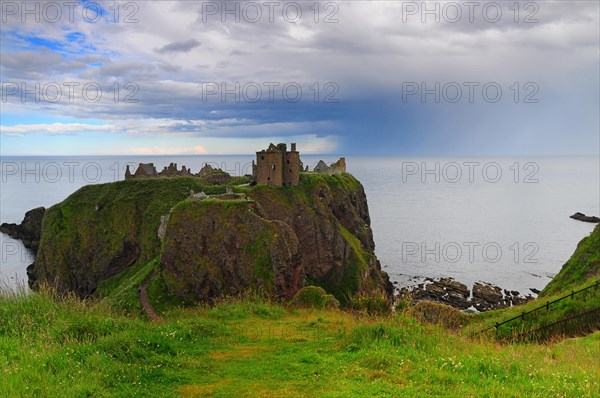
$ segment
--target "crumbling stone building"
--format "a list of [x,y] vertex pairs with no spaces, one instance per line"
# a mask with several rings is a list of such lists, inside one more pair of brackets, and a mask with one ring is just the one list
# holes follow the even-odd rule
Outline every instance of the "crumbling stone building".
[[138,167],[134,173],[131,173],[129,165],[126,166],[125,179],[146,178],[169,177],[191,177],[189,176],[205,177],[214,174],[222,180],[230,179],[230,175],[217,168],[215,168],[206,163],[199,173],[193,174],[190,169],[183,165],[181,170],[178,169],[177,163],[170,163],[169,166],[165,166],[161,172],[158,173],[154,163],[139,163]]
[[132,174],[128,165],[126,166],[125,179],[140,178],[150,178],[159,177],[154,163],[139,163],[137,170]]
[[[252,176],[257,184],[276,186],[298,186],[301,172],[309,172],[308,165],[305,170],[295,143],[292,143],[289,152],[285,143],[275,145],[271,143],[267,149],[256,152],[256,162],[252,161]],[[184,165],[180,171],[177,167],[177,162],[163,168],[159,173],[153,163],[140,163],[133,174],[127,164],[125,175],[125,179],[173,177],[182,176],[180,177],[192,176],[204,178],[208,183],[218,185],[227,183],[231,178],[229,174],[218,168],[206,163],[198,173],[192,174],[191,169]],[[331,175],[346,173],[346,159],[342,156],[337,162],[327,165],[322,159],[314,168],[313,172]]]
[[324,173],[330,175],[342,174],[346,172],[346,162],[345,157],[341,157],[339,160],[329,166],[322,160],[318,162],[313,171],[319,173]]
[[296,186],[299,182],[300,172],[302,168],[299,153],[296,148],[296,144],[292,142],[290,151],[288,151],[285,143],[281,143],[277,145],[271,143],[267,149],[256,153],[256,163],[253,168],[257,184],[262,184],[274,186]]

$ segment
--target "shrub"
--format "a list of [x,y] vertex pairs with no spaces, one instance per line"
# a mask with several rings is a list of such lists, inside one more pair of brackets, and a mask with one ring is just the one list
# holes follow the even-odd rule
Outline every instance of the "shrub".
[[338,308],[340,304],[336,298],[332,295],[327,293],[323,288],[316,286],[308,286],[299,290],[292,299],[290,303],[292,306],[314,308]]
[[439,325],[449,329],[453,329],[454,330],[460,328],[465,322],[467,316],[457,309],[447,305],[430,301],[422,301],[413,307],[411,311],[413,316],[418,320],[424,323]]
[[396,295],[395,306],[395,310],[398,314],[399,313],[412,309],[414,302],[413,304],[413,299],[411,295],[409,294],[401,294],[397,296]]
[[370,293],[361,293],[356,295],[350,299],[350,307],[353,309],[361,312],[365,312],[371,315],[386,316],[391,314],[392,310],[391,304],[387,296],[381,292],[372,292]]

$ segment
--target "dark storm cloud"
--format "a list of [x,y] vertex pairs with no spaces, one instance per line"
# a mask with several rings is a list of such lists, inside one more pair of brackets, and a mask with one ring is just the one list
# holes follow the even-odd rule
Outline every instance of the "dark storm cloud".
[[182,52],[186,53],[197,47],[198,47],[202,44],[195,39],[188,39],[190,40],[181,41],[168,44],[162,47],[154,50],[158,53],[163,54]]
[[[333,23],[313,22],[314,2],[300,2],[304,18],[299,23],[287,23],[279,14],[273,23],[264,18],[258,23],[223,21],[219,15],[203,20],[201,2],[140,2],[139,24],[79,24],[66,33],[54,25],[21,25],[10,21],[3,33],[3,42],[14,30],[35,31],[48,42],[59,42],[74,31],[81,40],[67,45],[98,48],[94,54],[71,54],[41,46],[35,52],[12,48],[3,49],[2,74],[10,78],[96,81],[103,87],[130,82],[138,84],[137,103],[114,102],[109,92],[98,103],[48,104],[9,104],[38,110],[44,105],[48,112],[78,118],[103,118],[112,122],[121,120],[160,119],[159,132],[208,136],[267,136],[274,132],[264,126],[298,125],[285,131],[338,135],[346,151],[394,152],[430,151],[438,153],[462,148],[509,151],[508,142],[520,142],[526,134],[530,143],[537,139],[547,147],[569,147],[567,136],[558,134],[558,129],[576,125],[582,147],[596,147],[597,123],[588,107],[597,106],[598,8],[594,2],[522,2],[516,23],[512,2],[501,2],[503,18],[494,24],[482,18],[483,1],[471,23],[465,14],[459,22],[421,22],[420,14],[403,21],[402,2],[338,2],[337,23]],[[404,82],[433,83],[497,81],[504,88],[505,102],[495,104],[482,102],[436,103],[416,95],[408,103],[401,100]],[[201,85],[207,82],[226,83],[230,89],[236,83],[260,82],[299,83],[305,89],[303,98],[295,103],[285,102],[279,93],[277,101],[236,101],[234,96],[203,101]],[[510,85],[517,81],[522,85],[532,80],[540,86],[540,104],[528,107],[521,103],[509,108]],[[338,104],[323,103],[324,83],[336,83]],[[309,87],[318,81],[321,97],[315,102]],[[526,3],[538,5],[537,12],[524,8]],[[538,22],[523,23],[528,15]],[[568,105],[557,106],[568,97]]]

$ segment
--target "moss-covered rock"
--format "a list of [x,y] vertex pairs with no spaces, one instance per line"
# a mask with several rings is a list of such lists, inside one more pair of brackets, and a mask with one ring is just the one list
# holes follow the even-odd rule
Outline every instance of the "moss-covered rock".
[[381,271],[380,265],[374,253],[374,243],[370,223],[367,201],[363,186],[351,175],[347,173],[332,176],[316,173],[301,173],[300,184],[292,188],[282,188],[263,186],[256,186],[247,194],[259,203],[265,218],[280,220],[291,226],[298,238],[302,264],[306,275],[307,283],[323,287],[329,293],[333,294],[343,304],[348,304],[351,297],[360,292],[380,291],[389,296],[392,290],[387,274]]
[[173,206],[187,197],[191,190],[212,193],[225,193],[225,187],[208,187],[199,178],[175,178],[130,180],[111,183],[85,186],[60,203],[47,209],[43,222],[39,249],[30,276],[30,283],[35,284],[36,280],[50,282],[62,290],[76,291],[81,297],[94,293],[99,282],[119,273],[136,263],[145,264],[160,253],[160,241],[157,234],[161,216],[167,214]]
[[[391,284],[376,258],[366,198],[362,185],[351,174],[333,175],[302,173],[299,185],[294,187],[238,186],[235,190],[248,196],[249,200],[187,200],[190,191],[220,194],[225,193],[225,185],[213,185],[201,178],[185,177],[131,180],[84,187],[59,204],[47,210],[43,223],[39,252],[32,274],[35,279],[49,281],[60,289],[74,291],[83,296],[93,293],[100,282],[119,274],[134,265],[142,265],[159,257],[161,280],[169,293],[187,300],[202,301],[251,289],[265,291],[276,296],[291,298],[305,283],[320,286],[343,304],[348,304],[351,297],[359,293],[378,292],[391,297]],[[159,228],[169,214],[168,222],[161,230],[163,242],[158,237]],[[232,185],[239,181],[234,178],[226,184]]]
[[332,295],[327,293],[323,288],[316,286],[306,286],[301,289],[295,294],[290,303],[293,306],[308,308],[338,308],[340,305],[339,301]]
[[0,232],[6,233],[12,238],[21,240],[25,247],[31,249],[35,252],[38,250],[42,227],[42,224],[45,212],[45,207],[40,207],[26,212],[25,216],[21,224],[7,223],[2,223],[0,226]]
[[209,199],[185,201],[177,205],[171,212],[164,241],[161,259],[161,266],[163,278],[170,293],[179,296],[187,301],[209,301],[215,298],[228,295],[238,295],[248,290],[254,290],[266,292],[272,295],[288,298],[304,284],[304,274],[301,266],[297,239],[292,229],[285,223],[275,220],[266,220],[257,214],[255,201],[235,200],[226,201]]

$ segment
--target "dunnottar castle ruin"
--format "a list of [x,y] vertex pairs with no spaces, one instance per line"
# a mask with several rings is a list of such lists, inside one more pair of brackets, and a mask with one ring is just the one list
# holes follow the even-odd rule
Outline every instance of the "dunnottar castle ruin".
[[[252,165],[252,180],[257,184],[276,186],[298,186],[301,172],[309,172],[308,166],[304,167],[295,143],[292,143],[289,152],[285,143],[275,145],[271,143],[268,148],[256,153],[256,159]],[[184,165],[179,171],[176,163],[172,163],[158,173],[153,163],[140,163],[136,171],[132,174],[128,165],[125,174],[125,179],[170,177],[185,176],[205,177],[213,183],[218,184],[226,182],[231,177],[228,173],[207,164],[195,175]],[[346,172],[346,165],[345,158],[341,157],[338,161],[330,165],[321,160],[311,172],[323,173],[331,175],[340,174]]]

